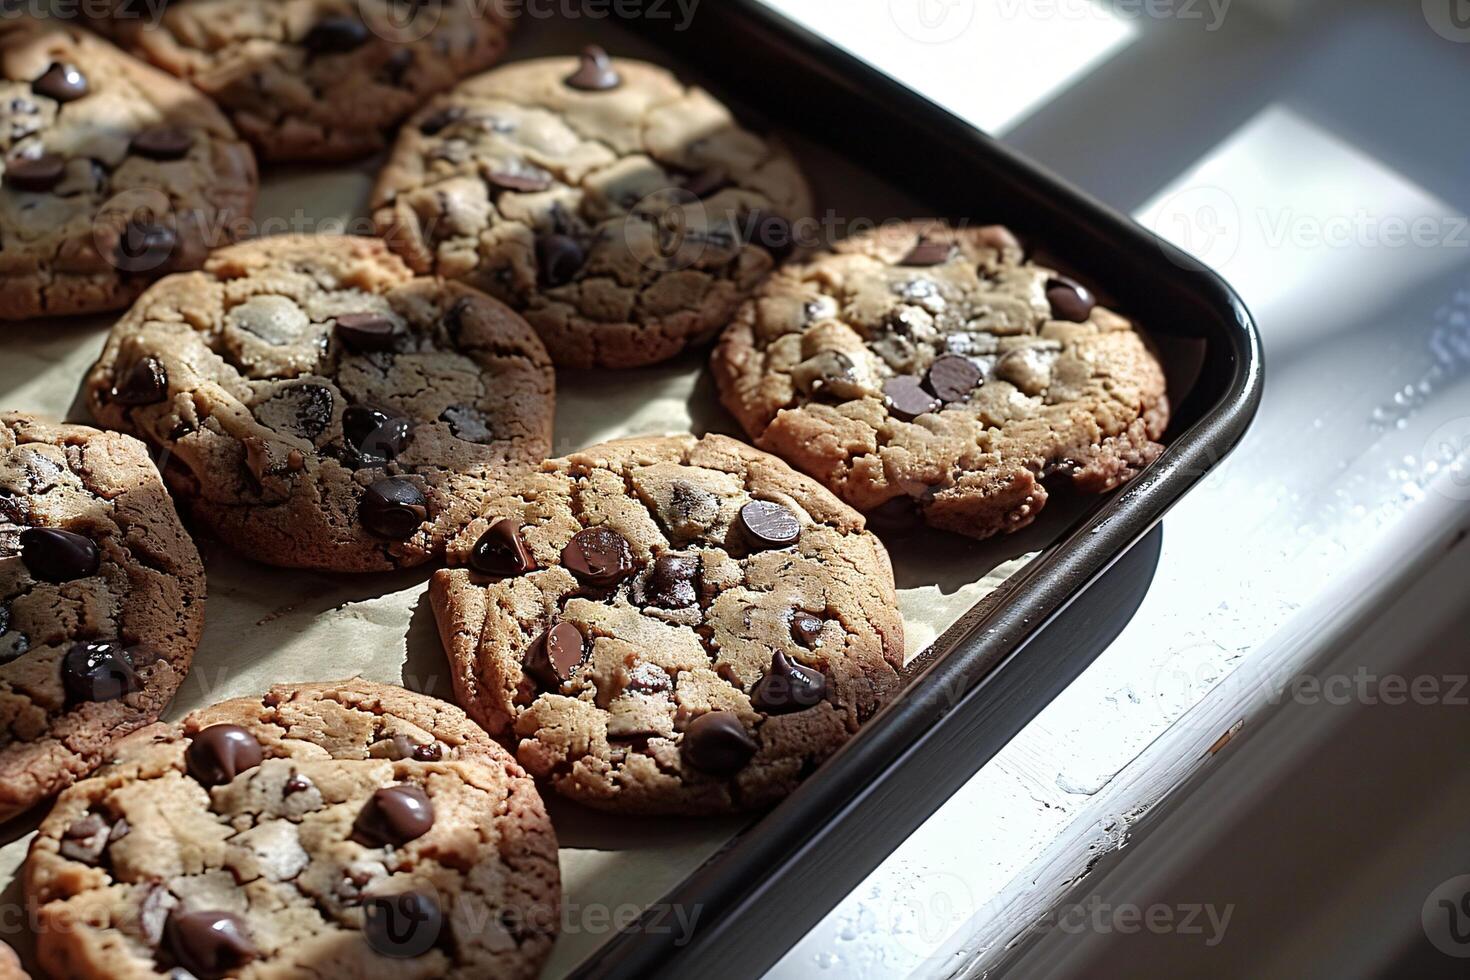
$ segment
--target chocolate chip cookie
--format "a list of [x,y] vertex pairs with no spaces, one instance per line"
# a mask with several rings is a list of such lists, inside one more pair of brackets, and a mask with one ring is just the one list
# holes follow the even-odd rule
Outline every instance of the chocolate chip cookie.
[[676,436],[615,441],[548,464],[485,508],[448,548],[452,567],[435,573],[429,590],[461,705],[495,736],[515,740],[520,763],[565,795],[597,808],[634,813],[717,813],[774,803],[850,737],[896,687],[903,654],[903,632],[888,555],[857,513],[780,461],[725,437]]
[[407,123],[373,194],[374,218],[380,232],[415,270],[460,278],[512,304],[538,329],[558,365],[628,367],[660,362],[714,335],[772,267],[796,245],[791,223],[810,214],[810,194],[797,165],[779,145],[745,130],[706,91],[686,86],[663,69],[590,49],[580,57],[519,62],[479,76],[434,99]]
[[84,30],[9,14],[0,24],[0,320],[101,311],[123,308],[160,274],[199,267],[209,248],[231,241],[251,212],[257,185],[254,157],[221,113],[195,90],[127,55]]
[[268,0],[174,0],[154,19],[155,4],[117,0],[111,16],[98,24],[129,51],[200,88],[226,111],[236,126],[267,160],[340,160],[366,155],[382,148],[398,123],[430,96],[495,63],[504,53],[512,22],[501,3],[478,0]]
[[556,839],[533,782],[519,766],[454,708],[409,692],[358,681],[275,690],[262,699],[240,699],[194,713],[177,725],[154,725],[118,745],[116,760],[62,795],[34,841],[24,872],[27,894],[37,911],[37,958],[50,973],[67,977],[176,976],[454,977],[534,977],[550,951],[559,922],[559,879]]
[[166,454],[165,475],[198,519],[234,548],[256,559],[279,565],[353,571],[381,570],[420,564],[442,550],[444,533],[469,517],[460,512],[490,484],[516,469],[538,464],[549,453],[555,381],[544,347],[528,325],[504,305],[467,286],[414,275],[378,240],[344,236],[279,236],[216,251],[202,271],[168,278],[154,286],[115,327],[87,382],[89,405],[104,425],[137,433]]
[[143,444],[124,435],[44,421],[20,414],[0,414],[0,820],[8,819],[67,786],[99,764],[117,739],[156,720],[187,672],[202,628],[205,581],[199,557]]
[[981,539],[1031,524],[1048,500],[1047,482],[1064,481],[1087,493],[1105,492],[1127,481],[1158,456],[1169,410],[1162,367],[1133,323],[1098,304],[1086,286],[1026,259],[1015,237],[999,226],[957,229],[934,223],[908,223],[850,239],[828,254],[780,270],[740,312],[715,349],[712,366],[723,401],[756,443],[814,476],[856,508],[902,522],[919,517],[934,526]]

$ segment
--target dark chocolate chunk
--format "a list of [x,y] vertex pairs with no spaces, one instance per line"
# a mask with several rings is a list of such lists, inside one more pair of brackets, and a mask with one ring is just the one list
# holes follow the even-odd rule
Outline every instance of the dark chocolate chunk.
[[283,791],[283,795],[289,796],[299,792],[304,792],[312,788],[313,784],[308,777],[299,773],[293,773],[284,784]]
[[546,234],[537,238],[535,248],[541,282],[546,286],[555,287],[572,282],[585,263],[587,258],[585,250],[577,240],[565,234]]
[[75,642],[63,657],[61,663],[62,681],[70,702],[77,703],[110,701],[142,689],[143,683],[135,671],[132,658],[128,651],[113,642]]
[[696,557],[673,555],[662,555],[655,561],[645,583],[645,594],[647,602],[651,605],[670,610],[686,608],[696,605],[698,598],[697,582],[700,571],[700,562]]
[[6,163],[3,178],[5,185],[16,190],[30,192],[43,192],[51,190],[60,182],[65,173],[66,163],[64,158],[56,154],[44,154],[34,157],[16,157]]
[[769,715],[779,715],[804,710],[822,702],[826,689],[826,679],[821,672],[801,664],[779,651],[774,654],[770,669],[752,689],[751,698],[753,706]]
[[93,865],[97,864],[111,839],[113,828],[100,813],[93,811],[69,825],[63,833],[59,848],[61,855],[69,859]]
[[244,920],[233,913],[212,910],[187,912],[176,909],[169,916],[164,927],[164,943],[179,965],[201,980],[217,980],[237,971],[255,958],[257,951]]
[[132,220],[124,227],[118,238],[113,255],[113,263],[118,270],[127,273],[145,273],[157,270],[167,262],[179,244],[177,233],[172,228],[154,221]]
[[32,82],[31,88],[34,93],[50,98],[60,103],[67,103],[83,97],[89,93],[89,83],[84,74],[74,65],[53,61],[48,68]]
[[350,460],[357,468],[370,468],[384,465],[387,461],[396,457],[408,445],[412,424],[406,419],[391,416],[381,411],[361,406],[350,406],[343,413],[343,437]]
[[178,160],[186,156],[194,142],[192,134],[184,128],[164,125],[152,127],[141,132],[134,136],[130,144],[130,152],[153,160],[166,161]]
[[437,762],[443,758],[443,746],[437,741],[415,745],[410,756],[416,761],[423,762]]
[[194,735],[186,752],[187,771],[197,782],[206,787],[228,783],[241,773],[259,766],[263,758],[262,748],[255,736],[242,727],[231,724],[217,724],[206,728]]
[[570,679],[576,668],[584,662],[587,656],[585,637],[574,624],[562,622],[554,625],[536,639],[528,650],[523,661],[523,671],[543,687],[552,690],[559,689],[562,682]]
[[966,400],[983,381],[983,373],[972,361],[963,356],[950,354],[942,356],[935,360],[926,375],[925,384],[928,390],[946,404]]
[[338,315],[335,334],[349,350],[359,353],[392,350],[399,332],[394,322],[387,316],[379,313],[366,312]]
[[824,623],[820,617],[803,610],[795,610],[792,615],[790,623],[790,630],[793,640],[807,649],[812,649],[818,646]]
[[139,359],[116,381],[110,393],[110,400],[115,403],[128,406],[139,406],[158,403],[166,398],[168,391],[167,375],[164,366],[156,357],[149,355]]
[[95,542],[83,535],[55,528],[27,528],[19,535],[22,561],[35,579],[53,583],[60,583],[95,575],[100,565],[100,552]]
[[432,949],[439,939],[444,922],[438,896],[423,891],[410,891],[396,894],[373,896],[364,901],[363,933],[369,946],[383,956],[401,959],[418,957]]
[[385,478],[372,484],[365,490],[359,505],[359,517],[363,525],[370,533],[386,539],[403,540],[413,535],[428,517],[428,503],[423,493],[409,480],[401,478]]
[[615,587],[634,573],[635,567],[630,545],[622,535],[606,527],[598,526],[581,530],[570,540],[561,553],[562,564],[583,583],[601,588]]
[[314,54],[338,54],[353,51],[368,41],[370,36],[369,29],[359,18],[346,15],[329,15],[314,24],[302,40],[302,46]]
[[473,548],[469,560],[470,567],[483,574],[502,577],[521,575],[536,570],[537,566],[533,556],[521,533],[521,526],[518,521],[506,518],[496,522],[480,536]]
[[700,716],[693,721],[684,732],[682,747],[684,759],[692,768],[711,775],[720,776],[732,775],[744,767],[754,755],[757,745],[736,714],[728,711],[713,711]]
[[889,379],[883,386],[890,414],[902,421],[911,421],[924,414],[937,411],[942,407],[941,402],[923,388],[917,377],[905,375]]
[[954,252],[954,247],[953,243],[933,239],[921,238],[912,250],[900,261],[899,265],[914,267],[928,267],[945,263],[951,258]]
[[399,846],[421,837],[431,829],[434,821],[434,810],[429,797],[421,787],[410,783],[377,789],[355,819],[353,839],[366,847]]
[[1055,319],[1074,322],[1084,322],[1088,320],[1096,302],[1090,291],[1079,283],[1067,277],[1058,275],[1048,280],[1046,284],[1046,295]]
[[578,70],[565,79],[565,84],[573,88],[586,91],[607,91],[618,87],[622,80],[618,72],[613,68],[611,59],[605,50],[594,45],[583,49]]
[[745,504],[739,512],[740,525],[752,547],[761,548],[783,547],[793,544],[800,538],[801,526],[797,516],[785,506],[775,502],[758,500]]

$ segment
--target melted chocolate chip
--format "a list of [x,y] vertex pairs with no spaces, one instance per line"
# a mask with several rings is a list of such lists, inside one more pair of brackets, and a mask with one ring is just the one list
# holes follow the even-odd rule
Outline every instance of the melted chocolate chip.
[[168,391],[167,375],[162,363],[152,355],[139,358],[115,383],[110,394],[110,401],[127,406],[139,406],[158,403],[164,400]]
[[683,758],[692,768],[711,775],[722,776],[732,775],[744,767],[754,755],[757,745],[736,714],[726,711],[713,711],[697,717],[685,730],[682,747]]
[[294,773],[288,778],[283,787],[283,796],[290,796],[300,792],[305,792],[313,787],[312,781],[306,776],[299,773]]
[[100,565],[100,552],[96,544],[86,536],[55,528],[28,528],[20,533],[21,559],[34,578],[51,583],[60,583],[95,575]]
[[577,240],[565,234],[545,234],[536,239],[535,248],[541,282],[548,287],[562,286],[573,281],[586,262],[586,252]]
[[813,649],[819,645],[821,634],[823,630],[823,620],[819,617],[803,610],[795,610],[792,615],[790,623],[790,630],[793,640],[807,649]]
[[574,624],[563,622],[554,625],[535,640],[527,651],[523,663],[523,671],[545,689],[558,690],[563,682],[570,679],[576,668],[584,662],[587,656],[585,637]]
[[421,787],[410,783],[377,789],[359,814],[354,824],[353,839],[365,847],[400,846],[421,837],[431,829],[434,821],[434,810],[429,797]]
[[383,466],[406,448],[411,434],[411,424],[408,419],[394,417],[377,410],[361,406],[351,406],[344,411],[343,418],[344,443],[351,461],[357,469]]
[[302,40],[301,45],[314,54],[338,54],[353,51],[368,41],[370,36],[369,28],[360,20],[346,15],[330,15],[321,19],[310,29]]
[[219,980],[240,969],[256,957],[257,951],[244,920],[233,913],[212,910],[208,911],[185,912],[175,909],[169,916],[164,927],[164,943],[180,965],[201,980]]
[[480,536],[473,548],[468,562],[471,568],[486,575],[505,577],[520,575],[536,570],[537,566],[534,558],[522,535],[520,522],[510,519],[501,519]]
[[60,854],[69,859],[92,865],[97,864],[111,839],[113,828],[101,814],[93,811],[69,825],[63,833],[59,847]]
[[1048,280],[1046,284],[1046,295],[1055,319],[1074,322],[1084,322],[1088,320],[1096,302],[1090,291],[1079,283],[1067,277],[1058,275]]
[[902,421],[909,422],[922,415],[939,410],[942,406],[941,402],[923,388],[917,377],[905,375],[889,379],[883,386],[889,412],[893,416]]
[[206,787],[229,783],[240,773],[259,766],[263,758],[262,748],[256,737],[242,727],[231,724],[218,724],[206,728],[194,735],[186,752],[187,771],[197,782]]
[[970,359],[959,355],[943,355],[934,361],[926,375],[925,382],[927,389],[946,404],[963,401],[969,398],[975,389],[983,383],[983,373]]
[[391,350],[394,346],[398,333],[396,325],[388,316],[377,313],[366,312],[339,315],[336,319],[336,336],[349,350],[359,353]]
[[795,251],[796,241],[793,229],[789,221],[775,212],[756,211],[751,213],[744,219],[743,228],[747,244],[759,246],[768,251],[777,262],[783,261]]
[[359,518],[366,529],[376,536],[393,540],[403,540],[413,535],[428,517],[428,503],[423,493],[411,482],[402,478],[385,478],[372,484],[365,490],[359,505]]
[[586,47],[582,53],[578,69],[564,80],[569,87],[585,91],[607,91],[618,87],[622,80],[618,72],[613,68],[611,60],[606,51],[600,47],[594,45]]
[[562,564],[582,583],[600,588],[612,588],[631,576],[635,570],[633,555],[628,541],[621,535],[606,527],[598,526],[582,530],[572,537],[561,553]]
[[784,506],[775,502],[758,500],[745,504],[739,512],[739,523],[749,543],[756,548],[771,548],[784,547],[795,543],[799,538],[801,530],[800,522],[794,513]]
[[119,235],[113,255],[113,264],[119,271],[127,273],[146,273],[159,269],[173,254],[179,243],[177,233],[168,226],[151,221],[134,220],[129,222]]
[[193,135],[186,129],[174,126],[157,126],[142,131],[133,138],[130,144],[130,151],[134,154],[150,159],[162,161],[176,161],[187,155],[194,142]]
[[65,174],[66,160],[58,154],[43,154],[36,157],[16,157],[6,163],[3,178],[5,185],[16,190],[28,192],[46,192],[55,187]]
[[59,103],[67,103],[83,97],[89,93],[89,83],[84,74],[74,65],[54,61],[45,71],[32,82],[32,92],[50,98]]
[[954,247],[952,243],[933,239],[921,238],[912,250],[900,261],[899,265],[911,267],[928,267],[945,263],[951,258],[954,252]]
[[672,555],[662,555],[654,562],[644,586],[646,599],[649,604],[668,610],[687,608],[695,605],[698,600],[697,580],[700,572],[700,561],[695,557]]
[[436,135],[452,124],[462,119],[465,114],[463,107],[451,106],[432,113],[419,123],[419,131],[425,135]]
[[826,679],[821,672],[803,665],[779,651],[773,655],[771,668],[752,689],[751,698],[753,706],[769,715],[782,715],[807,709],[821,702],[826,692]]
[[112,642],[77,642],[70,647],[61,662],[62,681],[70,702],[78,703],[111,701],[142,689],[143,683],[135,671],[132,658],[128,651]]
[[437,742],[431,742],[417,745],[413,748],[412,757],[415,761],[424,762],[436,762],[441,760],[443,756],[443,746]]
[[432,949],[438,941],[443,928],[443,915],[437,896],[426,892],[411,891],[403,893],[370,897],[364,903],[363,933],[369,946],[379,954],[392,958],[406,959],[420,956]]

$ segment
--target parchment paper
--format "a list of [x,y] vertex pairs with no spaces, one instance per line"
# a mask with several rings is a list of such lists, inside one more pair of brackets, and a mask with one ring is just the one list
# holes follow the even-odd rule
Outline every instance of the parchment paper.
[[[220,699],[257,694],[273,683],[334,679],[356,674],[452,700],[452,688],[425,591],[429,568],[381,575],[349,576],[285,571],[248,562],[201,535],[198,541],[209,574],[206,628],[192,669],[169,712],[171,718]],[[753,820],[616,819],[548,798],[560,840],[565,903],[562,934],[545,976],[562,977],[644,907],[662,896]],[[739,433],[717,403],[700,351],[665,366],[601,377],[596,385],[579,372],[562,372],[558,379],[557,456],[613,437],[681,431]],[[980,545],[924,530],[890,541],[911,659],[1032,556],[1063,524],[1052,520],[1018,538]],[[78,388],[114,318],[0,325],[0,406],[90,422]],[[358,167],[272,174],[265,182],[256,215],[264,231],[368,231],[366,204],[377,160]],[[826,152],[788,136],[820,191],[821,203],[846,220],[924,216],[922,208]],[[29,956],[22,897],[14,881],[39,814],[0,827],[0,936]],[[577,50],[587,33],[556,34],[552,25],[531,25],[517,57]],[[639,47],[631,42],[614,49],[629,54]]]

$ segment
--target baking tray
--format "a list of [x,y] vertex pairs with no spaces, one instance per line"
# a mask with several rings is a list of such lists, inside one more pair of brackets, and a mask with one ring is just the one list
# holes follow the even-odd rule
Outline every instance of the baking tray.
[[[1128,488],[1102,499],[1055,494],[1039,522],[1016,536],[979,543],[927,530],[889,538],[907,630],[909,662],[903,694],[784,803],[763,815],[704,820],[617,818],[547,799],[560,840],[567,911],[546,978],[757,974],[776,960],[1105,647],[1146,590],[1159,540],[1128,550],[1240,438],[1260,395],[1259,351],[1251,319],[1227,286],[1189,258],[1015,156],[948,114],[752,0],[702,4],[684,30],[678,18],[524,17],[511,58],[566,54],[594,41],[620,55],[656,59],[712,89],[751,125],[772,129],[792,146],[816,188],[819,207],[846,221],[938,216],[1010,224],[1033,250],[1098,287],[1103,301],[1140,320],[1158,343],[1176,405],[1165,455]],[[264,569],[200,537],[211,589],[201,650],[168,716],[225,698],[257,693],[272,683],[323,679],[354,673],[447,697],[451,686],[423,590],[426,571],[350,577]],[[612,437],[675,430],[738,432],[718,405],[699,351],[655,368],[618,373],[616,390],[579,372],[559,372],[555,452],[560,455]],[[0,405],[88,420],[76,392],[112,317],[9,325],[0,366]],[[271,171],[256,216],[277,229],[364,232],[368,190],[380,159],[350,167]],[[0,909],[22,908],[14,874],[40,811],[0,828]],[[12,915],[0,924],[0,936],[27,954],[28,937]],[[1082,591],[1117,559],[1119,564],[1098,586]]]

